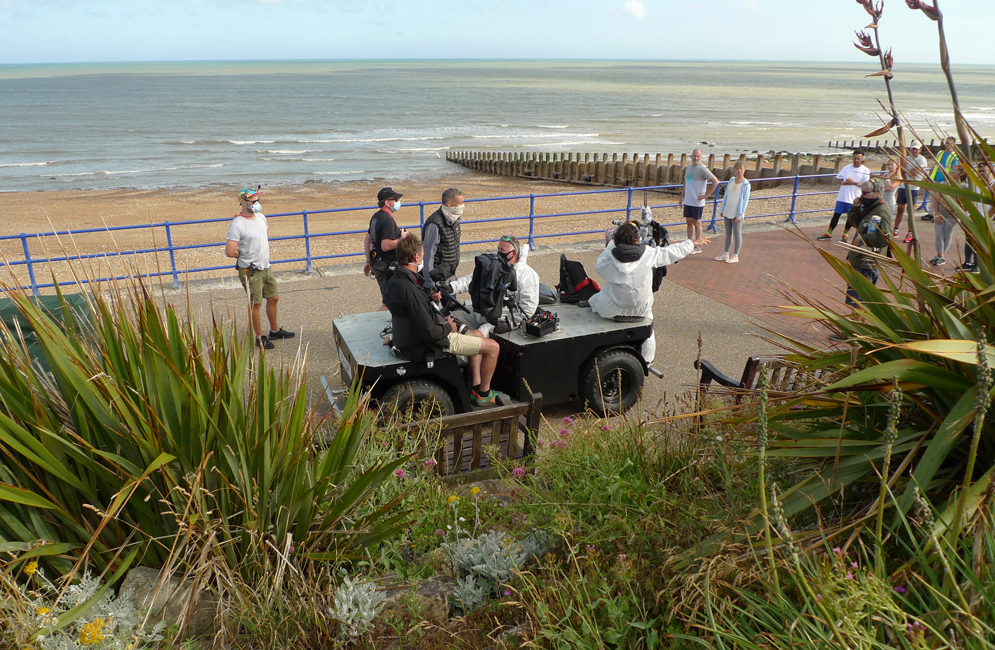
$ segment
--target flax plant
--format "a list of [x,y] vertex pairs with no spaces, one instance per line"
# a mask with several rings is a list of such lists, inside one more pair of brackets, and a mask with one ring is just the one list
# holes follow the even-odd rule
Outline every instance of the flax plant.
[[48,370],[41,370],[16,332],[3,332],[0,364],[0,542],[27,544],[42,540],[65,545],[60,554],[43,559],[60,576],[82,561],[102,570],[121,566],[119,550],[127,544],[142,551],[142,564],[160,567],[188,537],[217,537],[208,554],[249,578],[268,562],[272,547],[296,539],[297,559],[328,561],[356,555],[402,528],[407,517],[390,503],[366,513],[360,510],[371,494],[407,458],[401,458],[357,472],[354,461],[374,423],[360,394],[352,392],[339,425],[330,430],[307,410],[302,355],[288,368],[274,368],[253,349],[252,340],[216,319],[207,329],[180,318],[173,306],[155,300],[139,279],[126,286],[116,286],[108,296],[88,294],[90,325],[64,308],[65,326],[56,323],[25,295],[11,292],[24,318],[31,325]]

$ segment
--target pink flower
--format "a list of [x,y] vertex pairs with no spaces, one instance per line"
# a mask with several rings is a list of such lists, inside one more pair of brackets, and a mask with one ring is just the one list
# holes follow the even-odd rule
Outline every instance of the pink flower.
[[537,446],[537,447],[542,448],[544,445],[545,444],[543,440],[540,440],[536,442]]
[[559,444],[560,446],[564,448],[568,447],[568,445],[567,441],[563,440],[561,440]]
[[618,560],[621,561],[625,561],[626,559],[626,555],[624,554],[619,554],[618,556]]
[[443,536],[445,533],[442,529],[438,529],[435,531],[435,535],[439,536]]
[[430,469],[429,470],[433,468],[437,465],[437,463],[434,459],[430,458],[426,459],[423,463],[423,467],[426,469]]
[[899,586],[892,587],[895,592],[900,594],[905,592],[906,590],[903,586],[897,585]]
[[821,602],[822,598],[821,594],[816,594],[816,598],[817,602]]
[[574,420],[568,416],[565,416],[562,421],[564,425],[570,425],[574,424]]
[[522,477],[527,473],[525,468],[520,466],[513,469],[511,473],[514,477]]
[[857,562],[852,562],[851,565],[852,568],[857,569],[859,566]]
[[601,427],[602,432],[603,431],[607,431],[606,432],[611,430],[611,427],[608,425],[606,424]]
[[842,551],[840,547],[835,547],[834,546],[833,551],[836,555],[841,555],[842,553]]
[[853,575],[851,572],[847,572],[846,576],[848,580],[849,579],[853,579]]
[[506,597],[511,596],[511,591],[506,589],[505,591],[504,589],[503,595]]
[[562,437],[566,437],[570,435],[570,431],[565,428],[561,428],[558,434]]
[[404,470],[399,468],[399,469],[395,470],[394,474],[399,478],[404,478],[405,474]]

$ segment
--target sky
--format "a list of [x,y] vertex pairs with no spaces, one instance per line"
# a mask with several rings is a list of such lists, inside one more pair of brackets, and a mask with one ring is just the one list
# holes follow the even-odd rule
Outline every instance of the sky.
[[[0,64],[155,61],[309,59],[594,59],[828,61],[865,62],[869,59],[853,47],[854,32],[871,21],[855,0],[371,0],[362,3],[355,0],[0,0]],[[949,49],[953,64],[995,64],[991,36],[995,31],[995,0],[940,0]],[[920,12],[908,9],[904,0],[887,0],[880,28],[885,49],[893,47],[896,63],[937,63],[937,27]]]

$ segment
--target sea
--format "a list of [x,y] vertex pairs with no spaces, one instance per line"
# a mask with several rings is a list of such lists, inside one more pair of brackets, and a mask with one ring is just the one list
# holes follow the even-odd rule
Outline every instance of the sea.
[[[526,60],[446,61],[265,61],[0,65],[0,191],[190,188],[209,186],[274,186],[312,182],[331,183],[364,179],[419,181],[462,173],[444,158],[447,151],[626,153],[684,153],[698,147],[720,155],[758,152],[831,153],[829,142],[858,139],[881,125],[886,88],[874,65],[820,63]],[[926,141],[952,131],[952,110],[946,81],[938,65],[895,65],[893,84],[896,106]],[[984,137],[995,136],[995,66],[963,66],[953,69],[961,106],[969,122]]]

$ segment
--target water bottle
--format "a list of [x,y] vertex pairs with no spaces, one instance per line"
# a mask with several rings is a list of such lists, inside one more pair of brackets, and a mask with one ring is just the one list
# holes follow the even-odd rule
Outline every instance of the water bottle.
[[870,218],[867,230],[867,234],[874,234],[878,232],[879,226],[881,219],[880,215],[875,215]]

